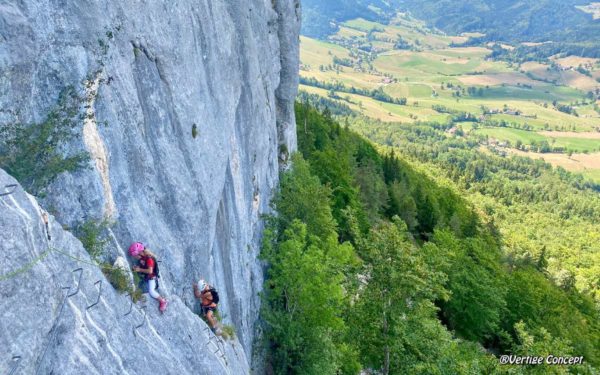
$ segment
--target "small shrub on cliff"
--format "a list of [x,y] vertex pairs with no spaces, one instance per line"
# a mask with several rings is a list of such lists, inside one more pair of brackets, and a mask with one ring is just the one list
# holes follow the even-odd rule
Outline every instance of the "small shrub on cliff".
[[113,287],[119,292],[123,294],[130,294],[133,301],[135,303],[144,299],[143,292],[140,288],[136,287],[140,279],[137,273],[134,274],[134,284],[132,285],[128,276],[128,271],[122,268],[114,266],[107,262],[101,263],[101,270]]
[[65,156],[60,149],[77,135],[74,131],[78,123],[81,99],[71,86],[62,92],[55,108],[51,110],[44,121],[38,124],[25,124],[21,123],[0,125],[0,166],[19,181],[23,188],[35,195],[42,195],[44,190],[60,173],[76,170],[85,166],[89,158],[87,154],[82,152],[72,156]]
[[[100,221],[92,219],[79,225],[75,230],[76,235],[94,262],[98,262],[105,254],[105,247],[109,240],[105,234],[111,223],[107,220]],[[140,279],[138,274],[134,272],[134,284],[131,283],[128,273],[129,271],[118,266],[115,266],[111,263],[105,261],[99,264],[100,269],[114,288],[121,293],[129,293],[135,303],[143,299],[143,291],[135,286],[139,284]]]
[[124,293],[132,291],[132,287],[128,276],[127,271],[119,267],[114,267],[110,263],[106,262],[101,264],[101,269],[103,273],[114,288],[120,292]]
[[236,335],[235,334],[235,330],[233,326],[229,325],[223,325],[222,328],[222,337],[227,340],[232,339],[232,340],[235,339]]
[[136,303],[140,301],[144,302],[145,300],[142,289],[138,287],[140,284],[141,278],[139,274],[138,273],[134,273],[133,275],[134,279],[134,286],[132,291],[127,291],[131,293],[131,297],[134,303]]
[[109,227],[110,223],[106,220],[99,221],[91,219],[78,226],[75,231],[76,235],[86,250],[95,262],[104,255],[105,246],[108,242],[108,238],[104,234],[105,230]]
[[[105,254],[105,247],[109,240],[106,235],[106,230],[110,227],[111,223],[107,220],[100,221],[92,219],[81,224],[75,229],[75,233],[88,253],[89,253],[94,262],[98,262]],[[105,261],[99,264],[100,269],[113,287],[122,294],[130,294],[133,301],[136,302],[143,300],[143,291],[137,286],[140,282],[140,276],[136,273],[133,274],[134,280],[132,285],[128,270],[118,266],[115,266],[111,263]]]

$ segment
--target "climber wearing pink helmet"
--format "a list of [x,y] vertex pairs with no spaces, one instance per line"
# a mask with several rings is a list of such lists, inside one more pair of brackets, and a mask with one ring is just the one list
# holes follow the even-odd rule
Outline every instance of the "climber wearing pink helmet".
[[133,257],[134,257],[138,255],[143,252],[145,248],[143,244],[139,242],[133,242],[129,248],[129,255]]
[[159,301],[159,311],[164,312],[167,306],[167,300],[161,296],[156,290],[158,289],[158,280],[159,274],[156,256],[140,242],[133,242],[129,248],[129,255],[138,260],[140,266],[133,266],[132,271],[144,274],[144,282],[146,282],[150,296]]

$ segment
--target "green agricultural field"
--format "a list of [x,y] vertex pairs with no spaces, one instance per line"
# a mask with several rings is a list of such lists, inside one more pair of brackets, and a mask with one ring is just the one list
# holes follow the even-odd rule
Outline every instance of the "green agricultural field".
[[489,54],[489,50],[487,48],[479,47],[455,47],[453,48],[445,48],[436,50],[435,53],[444,56],[448,57],[461,58],[478,58],[483,60]]
[[366,32],[355,29],[349,27],[341,26],[337,34],[341,39],[346,38],[358,37],[362,37],[366,36]]
[[485,135],[491,138],[495,138],[501,141],[508,141],[514,145],[518,140],[525,144],[531,144],[532,141],[538,142],[545,141],[549,142],[549,138],[534,132],[517,129],[507,128],[481,128],[481,129],[474,130],[475,134]]
[[381,56],[375,61],[374,65],[377,69],[388,73],[401,75],[406,74],[410,77],[417,78],[419,77],[424,78],[434,76],[459,76],[475,70],[480,66],[482,60],[476,59],[446,59],[445,62],[443,56],[430,53],[405,51]]
[[558,147],[563,147],[568,150],[575,152],[589,152],[600,151],[600,141],[596,139],[574,138],[559,138],[551,138],[551,145]]
[[[487,59],[490,49],[482,47],[452,47],[451,42],[460,43],[467,39],[463,36],[447,36],[426,27],[424,23],[401,13],[388,25],[359,19],[344,22],[338,31],[327,42],[301,37],[301,76],[329,83],[339,82],[349,87],[372,90],[380,88],[393,98],[407,98],[407,105],[385,103],[366,96],[336,91],[334,99],[367,116],[388,122],[411,124],[417,122],[436,122],[444,124],[463,111],[485,121],[505,122],[507,127],[480,126],[469,134],[486,135],[515,144],[518,140],[525,145],[547,141],[550,146],[577,153],[594,152],[600,149],[600,139],[592,137],[561,137],[560,132],[596,132],[600,127],[600,113],[594,109],[594,103],[587,99],[587,90],[600,88],[600,83],[594,82],[573,70],[566,70],[555,74],[548,64],[530,63],[519,66]],[[329,90],[302,85],[303,90],[323,96],[331,96]],[[558,111],[560,105],[572,107],[578,115]],[[472,122],[458,124],[468,133],[474,127]],[[438,112],[431,107],[443,106],[452,113]],[[400,40],[405,44],[402,50],[394,49],[394,44]],[[557,78],[557,85],[538,78]],[[334,65],[334,58],[343,59],[345,65]],[[577,63],[563,59],[557,61],[563,65]],[[586,175],[594,176],[594,169],[586,170]],[[555,134],[539,133],[550,129]]]
[[320,64],[330,64],[332,61],[333,55],[343,58],[349,57],[348,51],[344,48],[335,44],[304,37],[300,38],[302,49],[302,57],[301,61],[305,65],[313,66],[317,69]]
[[582,152],[591,152],[600,150],[600,141],[597,139],[592,139],[568,137],[560,137],[560,132],[556,132],[557,137],[542,135],[536,132],[510,128],[481,128],[474,131],[474,134],[487,135],[488,137],[495,138],[502,141],[508,141],[514,146],[519,140],[525,145],[529,145],[533,142],[539,143],[545,141],[552,147],[559,147],[569,151],[581,153]]
[[[369,117],[381,119],[384,121],[393,122],[414,122],[415,120],[408,115],[404,115],[404,107],[381,102],[372,99],[361,95],[342,93],[338,93],[339,96],[343,98],[348,98],[349,100],[342,99],[336,101],[348,105],[353,110]],[[324,97],[328,96],[327,90],[304,85],[300,85],[300,89],[312,94],[317,94]],[[402,110],[397,107],[403,107]],[[387,108],[386,105],[392,106]]]
[[[395,97],[406,97],[410,103],[414,101],[427,101],[428,105],[452,105],[454,109],[480,114],[482,106],[493,108],[501,108],[506,104],[527,114],[528,118],[508,118],[507,121],[529,125],[540,129],[544,128],[588,131],[596,126],[600,126],[600,115],[588,105],[584,110],[586,120],[551,109],[553,100],[565,104],[582,100],[585,94],[576,88],[565,86],[556,86],[543,82],[535,81],[503,62],[488,61],[484,58],[490,50],[479,47],[449,48],[450,37],[445,37],[444,46],[437,48],[427,48],[421,45],[421,50],[391,50],[377,54],[372,62],[366,62],[364,56],[358,66],[357,49],[353,53],[352,43],[367,44],[366,31],[376,29],[381,31],[374,33],[388,39],[370,41],[371,45],[383,48],[390,45],[389,39],[400,35],[408,29],[404,22],[390,26],[359,19],[346,22],[330,43],[301,37],[301,59],[304,67],[300,75],[328,82],[341,82],[349,86],[372,89],[384,86],[387,93]],[[469,87],[482,88],[484,93],[479,97],[462,96],[457,100],[452,95],[454,90],[441,90],[441,82],[450,83],[463,90]],[[320,66],[333,64],[334,57],[352,60],[356,63],[355,67],[340,66],[336,69],[321,71]],[[384,74],[393,77],[396,83],[386,84]],[[419,30],[410,32],[423,36]],[[441,35],[427,34],[439,39]],[[415,23],[417,28],[424,28],[421,24]],[[544,102],[551,108],[542,108]],[[435,90],[437,97],[431,97]]]
[[359,18],[360,19],[351,20],[344,23],[345,26],[358,30],[366,32],[370,31],[374,29],[378,29],[382,30],[386,27],[384,25],[374,22]]
[[600,183],[600,169],[595,169],[597,170],[588,170],[583,172],[582,175],[585,177],[590,179],[595,182]]
[[403,97],[420,98],[424,98],[431,97],[433,90],[432,85],[425,84],[421,83],[410,83],[401,82],[397,83],[390,84],[384,87],[384,91],[394,97]]
[[551,94],[549,91],[543,91],[537,88],[535,89],[531,89],[513,86],[495,86],[485,90],[484,93],[484,98],[489,99],[529,100],[551,101],[559,97]]

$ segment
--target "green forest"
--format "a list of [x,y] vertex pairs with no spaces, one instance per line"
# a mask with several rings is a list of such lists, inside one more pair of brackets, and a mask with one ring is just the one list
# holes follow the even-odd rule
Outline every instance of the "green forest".
[[[308,104],[296,103],[299,152],[293,156],[291,167],[282,177],[279,190],[272,202],[276,214],[269,218],[261,255],[267,265],[262,312],[264,347],[270,372],[277,374],[356,374],[365,369],[384,374],[479,374],[564,373],[593,374],[600,365],[600,325],[598,317],[598,260],[589,259],[594,233],[591,229],[600,219],[600,200],[590,185],[564,171],[555,171],[543,163],[518,158],[506,159],[469,150],[461,141],[443,136],[444,128],[422,125],[390,129],[361,117],[351,117],[341,126],[326,108],[322,113]],[[583,364],[574,366],[501,365],[498,358],[505,354],[547,356],[584,356]],[[544,227],[557,236],[556,248],[546,245]],[[351,129],[356,129],[384,146],[376,146]],[[574,253],[559,255],[571,246]]]
[[373,141],[395,150],[430,174],[442,177],[476,207],[481,216],[494,225],[502,236],[503,254],[509,262],[526,262],[543,264],[544,273],[562,288],[574,288],[594,299],[600,310],[600,234],[598,230],[600,222],[600,186],[578,174],[571,173],[561,168],[554,168],[543,161],[517,156],[508,157],[479,150],[477,140],[460,137],[449,137],[446,132],[453,124],[436,124],[424,123],[407,126],[387,124],[360,116],[348,117],[351,127]]

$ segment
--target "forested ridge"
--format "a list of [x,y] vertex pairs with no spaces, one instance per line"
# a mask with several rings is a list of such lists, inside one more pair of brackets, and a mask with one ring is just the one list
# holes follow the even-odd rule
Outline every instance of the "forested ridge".
[[488,40],[499,40],[521,42],[529,42],[561,41],[578,42],[595,41],[600,29],[600,24],[594,21],[592,15],[576,7],[587,5],[591,1],[583,0],[468,0],[459,3],[445,0],[424,1],[416,0],[400,0],[396,2],[401,9],[407,10],[417,17],[426,20],[434,26],[450,33],[474,32],[481,32],[487,35]]
[[[402,0],[380,1],[353,0],[335,1],[316,1],[310,0],[304,2],[303,34],[310,37],[325,38],[337,31],[338,24],[351,19],[360,17],[370,20],[385,23],[394,17],[397,11],[407,12],[419,19],[426,21],[428,25],[453,35],[458,35],[466,32],[483,34],[474,38],[468,44],[482,45],[488,42],[504,42],[519,46],[516,51],[504,50],[501,57],[516,60],[534,60],[551,56],[560,53],[591,57],[598,57],[599,46],[600,22],[582,8],[593,2],[586,0],[466,0],[460,2],[444,0]],[[523,42],[552,42],[542,45],[518,45]]]
[[504,256],[517,261],[540,262],[544,264],[544,272],[563,288],[575,288],[595,299],[596,305],[600,308],[600,206],[600,185],[561,168],[555,168],[541,160],[518,156],[500,156],[487,151],[480,150],[478,141],[471,137],[450,136],[445,132],[455,124],[419,124],[408,126],[387,124],[360,116],[348,117],[351,127],[375,142],[398,150],[406,158],[439,176],[444,176],[461,189],[465,197],[471,201],[495,223],[502,235]]
[[[355,116],[342,127],[327,111],[323,114],[306,104],[296,104],[299,149],[288,172],[284,174],[273,204],[277,214],[269,219],[262,254],[267,265],[262,315],[268,366],[275,374],[355,374],[365,368],[387,374],[548,373],[594,373],[591,366],[599,366],[600,331],[597,308],[589,292],[580,291],[573,283],[558,283],[548,270],[551,249],[542,249],[537,256],[522,250],[520,237],[512,239],[516,248],[507,252],[505,233],[497,215],[503,208],[494,199],[514,199],[518,209],[525,209],[530,203],[552,206],[559,220],[566,215],[593,223],[599,213],[593,203],[589,208],[567,199],[557,206],[543,194],[504,196],[500,187],[486,184],[469,159],[452,160],[436,148],[457,148],[438,136],[444,131],[425,126],[401,133],[404,140],[392,138],[387,144],[403,147],[418,139],[407,152],[383,152],[348,127],[361,128],[375,138],[392,137],[394,133],[362,122]],[[583,366],[502,366],[496,357],[505,353],[524,355],[562,355],[585,356]],[[542,164],[501,176],[506,180],[528,182],[536,168],[548,168]],[[566,187],[588,194],[589,187],[580,185],[572,176],[556,177]],[[463,194],[463,188],[482,197],[479,203]],[[466,178],[465,166],[474,167],[473,178]],[[503,167],[492,163],[500,175]],[[522,246],[535,246],[527,239]]]
[[383,20],[387,19],[393,15],[393,6],[390,2],[382,0],[337,0],[333,1],[313,0],[304,0],[302,4],[303,6],[303,17],[302,34],[313,37],[323,37],[337,31],[337,26],[331,22],[334,21],[341,22],[349,19],[361,17],[372,20]]
[[389,1],[373,0],[357,0],[325,1],[309,0],[303,3],[305,14],[318,17],[304,17],[303,34],[312,37],[322,37],[334,31],[335,27],[328,23],[332,21],[341,22],[360,17],[376,21],[387,21],[398,11],[409,12],[418,19],[426,20],[430,25],[451,34],[459,34],[465,32],[477,32],[485,34],[487,40],[513,42],[544,42],[548,41],[581,43],[588,42],[595,42],[600,28],[600,23],[594,19],[592,14],[586,12],[581,8],[593,2],[584,0],[465,0],[458,3],[445,0],[393,0]]

